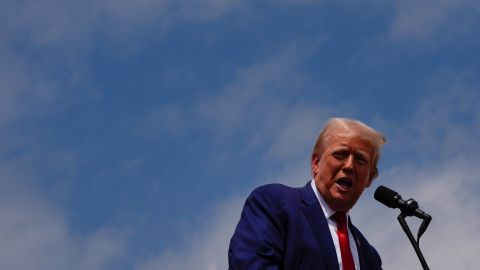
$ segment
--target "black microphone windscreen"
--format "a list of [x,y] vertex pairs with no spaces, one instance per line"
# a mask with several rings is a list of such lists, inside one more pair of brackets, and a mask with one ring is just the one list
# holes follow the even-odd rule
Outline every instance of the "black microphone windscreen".
[[379,186],[376,190],[374,194],[374,198],[378,201],[391,208],[395,208],[396,206],[396,202],[398,198],[398,193],[384,186]]

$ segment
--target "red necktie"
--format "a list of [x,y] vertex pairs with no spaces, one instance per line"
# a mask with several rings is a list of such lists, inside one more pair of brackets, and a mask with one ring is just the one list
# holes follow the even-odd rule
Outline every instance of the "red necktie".
[[346,216],[345,212],[336,212],[333,217],[337,224],[337,234],[339,241],[340,246],[343,270],[355,270],[354,260],[350,248],[349,239],[347,227]]

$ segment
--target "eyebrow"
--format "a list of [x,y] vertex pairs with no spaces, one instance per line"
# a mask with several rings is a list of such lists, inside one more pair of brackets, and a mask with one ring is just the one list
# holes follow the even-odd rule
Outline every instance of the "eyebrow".
[[[336,147],[332,149],[333,152],[340,151],[350,151],[351,147],[347,145],[342,144],[342,145]],[[362,150],[362,149],[355,148],[354,151],[355,154],[359,154],[367,158],[369,158],[371,157],[366,150]]]

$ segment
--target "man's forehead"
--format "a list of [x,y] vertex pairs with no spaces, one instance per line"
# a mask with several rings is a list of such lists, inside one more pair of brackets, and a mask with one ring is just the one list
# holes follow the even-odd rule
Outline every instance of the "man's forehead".
[[332,138],[327,146],[327,148],[347,148],[351,150],[365,152],[369,153],[373,153],[374,149],[373,145],[367,140],[357,137],[343,137],[337,136]]

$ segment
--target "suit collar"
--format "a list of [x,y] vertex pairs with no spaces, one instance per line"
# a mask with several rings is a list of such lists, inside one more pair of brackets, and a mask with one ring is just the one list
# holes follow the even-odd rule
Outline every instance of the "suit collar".
[[369,256],[368,252],[367,252],[370,248],[365,245],[369,245],[367,241],[356,227],[352,224],[351,219],[349,222],[350,229],[354,238],[357,248],[359,258],[360,266],[361,269],[376,269],[378,268],[373,268],[375,264],[372,264],[371,260],[371,256]]
[[322,209],[314,192],[309,182],[307,185],[302,188],[301,193],[303,204],[302,209],[312,229],[314,235],[322,251],[328,270],[339,270],[338,264],[337,257],[334,245],[328,226],[328,224]]
[[315,184],[314,180],[311,180],[310,185],[312,189],[314,192],[315,196],[320,204],[321,208],[327,220],[329,218],[336,213],[335,212],[332,208],[331,210],[331,208],[320,194]]
[[367,269],[365,263],[365,256],[364,251],[366,250],[362,247],[363,245],[361,239],[359,236],[359,234],[358,230],[352,223],[351,219],[349,218],[348,224],[351,232],[353,236],[357,249],[359,259],[360,269]]
[[[301,189],[301,195],[303,203],[302,208],[305,215],[314,233],[315,237],[323,252],[327,266],[329,270],[339,270],[336,252],[335,249],[324,213],[309,181],[309,183]],[[364,242],[359,231],[352,223],[351,219],[349,217],[349,226],[356,243],[359,258],[360,268],[363,269],[368,269],[368,261],[365,252]]]

